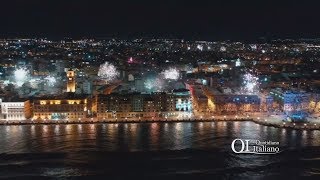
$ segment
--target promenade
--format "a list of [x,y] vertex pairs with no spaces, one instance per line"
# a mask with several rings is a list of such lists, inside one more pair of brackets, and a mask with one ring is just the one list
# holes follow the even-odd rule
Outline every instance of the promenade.
[[283,121],[286,117],[283,115],[269,115],[261,113],[255,113],[257,114],[241,116],[235,115],[226,115],[212,116],[185,118],[154,118],[140,119],[136,118],[112,119],[104,119],[88,118],[80,120],[9,120],[11,121],[0,120],[0,125],[42,125],[47,124],[45,125],[52,124],[84,124],[107,123],[139,123],[160,122],[164,122],[168,123],[173,122],[204,122],[227,121],[251,121],[261,125],[270,126],[278,128],[286,128],[308,130],[320,130],[320,119],[316,118],[308,118],[308,122],[302,122],[298,123],[292,122],[287,122]]

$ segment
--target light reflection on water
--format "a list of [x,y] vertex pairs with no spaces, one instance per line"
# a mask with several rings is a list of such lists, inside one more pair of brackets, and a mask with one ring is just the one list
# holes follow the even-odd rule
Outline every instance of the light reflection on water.
[[[82,124],[6,126],[0,126],[0,163],[4,164],[8,163],[9,170],[2,166],[0,170],[0,177],[9,171],[17,175],[16,169],[10,170],[11,165],[17,163],[32,163],[25,165],[19,175],[21,178],[25,175],[43,175],[52,177],[67,176],[85,176],[89,174],[101,174],[105,177],[109,177],[111,173],[116,172],[116,177],[120,175],[128,179],[127,173],[140,174],[154,172],[155,177],[164,172],[174,176],[179,171],[189,174],[200,172],[208,172],[209,179],[220,179],[220,175],[225,179],[240,172],[239,176],[243,179],[249,179],[253,177],[262,178],[269,174],[278,174],[282,173],[286,176],[296,177],[302,174],[310,175],[320,171],[319,166],[320,155],[319,151],[320,141],[320,131],[303,131],[262,126],[251,122],[202,122],[196,123],[184,122],[176,123],[139,123],[117,124]],[[280,141],[280,145],[284,152],[279,155],[252,155],[236,154],[231,151],[230,144],[235,138],[248,139],[256,139],[262,141]],[[12,162],[1,158],[2,153],[13,154]],[[52,156],[59,155],[59,152],[66,156],[49,158]],[[38,153],[46,155],[39,157]],[[45,163],[37,165],[39,161]],[[156,165],[159,169],[152,167]]]
[[[179,122],[177,123],[146,123],[140,124],[136,123],[120,124],[78,124],[58,125],[0,126],[0,145],[0,154],[8,151],[12,152],[49,151],[54,150],[69,151],[67,150],[76,151],[79,149],[83,150],[87,147],[92,147],[97,146],[108,151],[120,149],[129,151],[133,150],[137,151],[182,149],[187,148],[207,149],[219,147],[231,143],[234,138],[240,138],[279,141],[284,146],[320,146],[319,137],[320,131],[314,131],[283,129],[258,125],[251,122],[213,122],[185,123]],[[12,149],[12,144],[18,144],[19,145]],[[35,148],[31,148],[27,144],[31,143]]]

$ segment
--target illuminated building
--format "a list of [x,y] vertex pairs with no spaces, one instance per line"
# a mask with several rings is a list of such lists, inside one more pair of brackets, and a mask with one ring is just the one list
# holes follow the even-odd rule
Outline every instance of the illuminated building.
[[173,90],[173,94],[175,98],[176,110],[179,111],[192,111],[192,104],[189,90],[185,89],[179,89],[177,90]]
[[258,112],[260,109],[260,100],[258,96],[254,95],[214,95],[213,97],[209,98],[208,103],[208,105],[211,111],[218,114],[235,114],[239,113]]
[[139,94],[135,94],[137,95],[132,96],[132,111],[137,112],[141,112],[143,111],[143,107],[144,101],[143,95]]
[[137,114],[130,114],[127,112],[132,112],[132,100],[134,96],[135,98],[135,94],[131,94],[127,96],[113,93],[114,94],[104,95],[100,94],[95,96],[93,112],[94,110],[97,114],[97,118],[99,119],[118,118],[124,118],[128,116],[134,116]]
[[272,112],[274,110],[273,107],[273,101],[274,101],[272,96],[267,96],[266,99],[266,109],[268,112]]
[[[98,119],[106,119],[117,118],[121,119],[130,118],[146,118],[167,117],[174,116],[178,115],[179,110],[184,112],[184,110],[189,111],[193,108],[188,108],[188,104],[191,101],[186,101],[189,97],[184,96],[180,95],[176,95],[172,93],[156,92],[157,93],[146,94],[136,93],[124,94],[120,94],[114,93],[107,95],[96,95],[94,100],[93,109],[96,113]],[[176,102],[179,101],[180,103],[177,110]]]
[[202,112],[203,113],[208,111],[208,97],[203,93],[202,89],[202,85],[188,85],[189,89],[191,93],[192,101],[193,105],[193,109],[198,112]]
[[259,112],[260,110],[260,106],[261,102],[260,98],[256,95],[242,94],[238,94],[230,93],[233,91],[229,88],[222,88],[219,92],[217,89],[207,88],[203,88],[205,94],[208,98],[207,102],[209,111],[216,114],[236,114],[240,113],[241,114],[253,112]]
[[33,119],[36,120],[80,120],[87,117],[88,111],[88,102],[86,97],[83,97],[67,96],[65,97],[54,97],[42,98],[35,100],[34,101],[33,106],[34,114]]
[[31,118],[32,114],[31,105],[29,100],[19,100],[9,101],[3,102],[0,98],[0,104],[1,108],[0,119],[5,120],[25,120]]
[[309,108],[310,102],[310,94],[304,92],[298,91],[283,91],[282,89],[278,88],[276,89],[271,90],[270,94],[274,99],[280,106],[282,111],[289,115],[294,114],[297,112],[307,112]]
[[71,69],[70,68],[67,72],[67,79],[68,77],[67,84],[67,92],[75,92],[76,83],[75,80],[75,72]]
[[309,111],[312,112],[319,113],[320,111],[320,94],[318,93],[314,93],[313,95],[312,93],[311,99],[309,105]]

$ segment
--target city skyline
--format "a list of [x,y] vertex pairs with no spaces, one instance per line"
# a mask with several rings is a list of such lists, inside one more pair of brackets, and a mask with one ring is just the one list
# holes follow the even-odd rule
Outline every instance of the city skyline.
[[[2,60],[0,64],[0,96],[3,106],[1,119],[16,124],[17,113],[15,109],[19,109],[19,122],[32,123],[36,121],[40,123],[70,121],[85,122],[89,120],[119,122],[147,120],[155,121],[172,120],[213,120],[217,118],[249,119],[262,123],[269,121],[272,125],[296,127],[295,122],[308,123],[308,128],[317,128],[318,120],[314,119],[320,111],[318,92],[319,84],[318,80],[319,76],[318,61],[319,41],[315,39],[299,40],[278,40],[267,43],[254,43],[223,41],[187,41],[179,39],[134,39],[130,40],[114,39],[73,39],[69,38],[57,40],[31,38],[27,39],[0,39],[0,45],[3,49],[0,54]],[[277,116],[274,120],[270,115]],[[15,102],[19,102],[15,108]]]

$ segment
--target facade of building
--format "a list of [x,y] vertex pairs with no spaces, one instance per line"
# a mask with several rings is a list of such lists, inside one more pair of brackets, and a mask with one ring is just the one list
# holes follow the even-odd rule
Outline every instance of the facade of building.
[[270,91],[270,95],[274,98],[274,101],[279,104],[282,111],[289,114],[299,111],[305,111],[305,112],[309,110],[310,101],[311,99],[311,95],[307,93],[299,91],[292,91],[294,90],[286,91],[281,90],[283,89],[278,88]]
[[74,93],[78,94],[82,94],[91,95],[93,92],[93,85],[91,81],[87,79],[79,81],[77,81],[77,85],[76,92]]
[[[192,103],[190,95],[190,91],[186,89],[176,89],[178,90],[173,90],[172,94],[172,98],[168,101],[168,105],[170,109],[170,111],[172,111],[174,107],[173,108],[173,104],[175,104],[175,110],[180,111],[187,111],[191,112],[192,110]],[[176,102],[171,102],[174,101]]]
[[73,97],[64,97],[42,98],[35,100],[34,99],[33,106],[33,119],[36,120],[80,120],[87,117],[88,113],[88,102],[86,97],[77,97],[71,96]]
[[135,78],[137,79],[134,79],[134,84],[136,91],[140,92],[144,92],[145,90],[144,82],[143,79],[139,78]]
[[88,80],[84,80],[86,81],[82,82],[82,94],[92,94],[92,82]]
[[[115,93],[107,95],[96,95],[94,102],[94,111],[96,111],[97,117],[99,119],[104,119],[117,118],[121,119],[134,118],[162,118],[174,116],[178,115],[180,111],[189,111],[193,108],[189,108],[188,106],[190,102],[184,99],[190,99],[190,96],[184,95],[180,95],[178,96],[173,93],[155,92],[157,93],[145,94],[138,93],[124,94],[117,94]],[[176,106],[177,101],[181,103],[183,102],[186,104]]]
[[14,101],[8,102],[3,102],[0,98],[0,104],[1,108],[0,119],[3,120],[26,120],[32,117],[32,108],[31,104],[29,100]]
[[205,113],[209,111],[208,104],[208,98],[204,93],[202,89],[202,85],[194,85],[196,86],[191,86],[189,89],[191,93],[192,98],[193,108],[196,112]]
[[228,95],[222,94],[224,95],[215,95],[209,98],[208,102],[210,109],[213,113],[220,114],[240,114],[252,112],[259,112],[260,110],[260,98],[256,95]]
[[319,113],[320,111],[320,94],[318,93],[312,93],[311,95],[309,107],[309,111],[313,113]]

